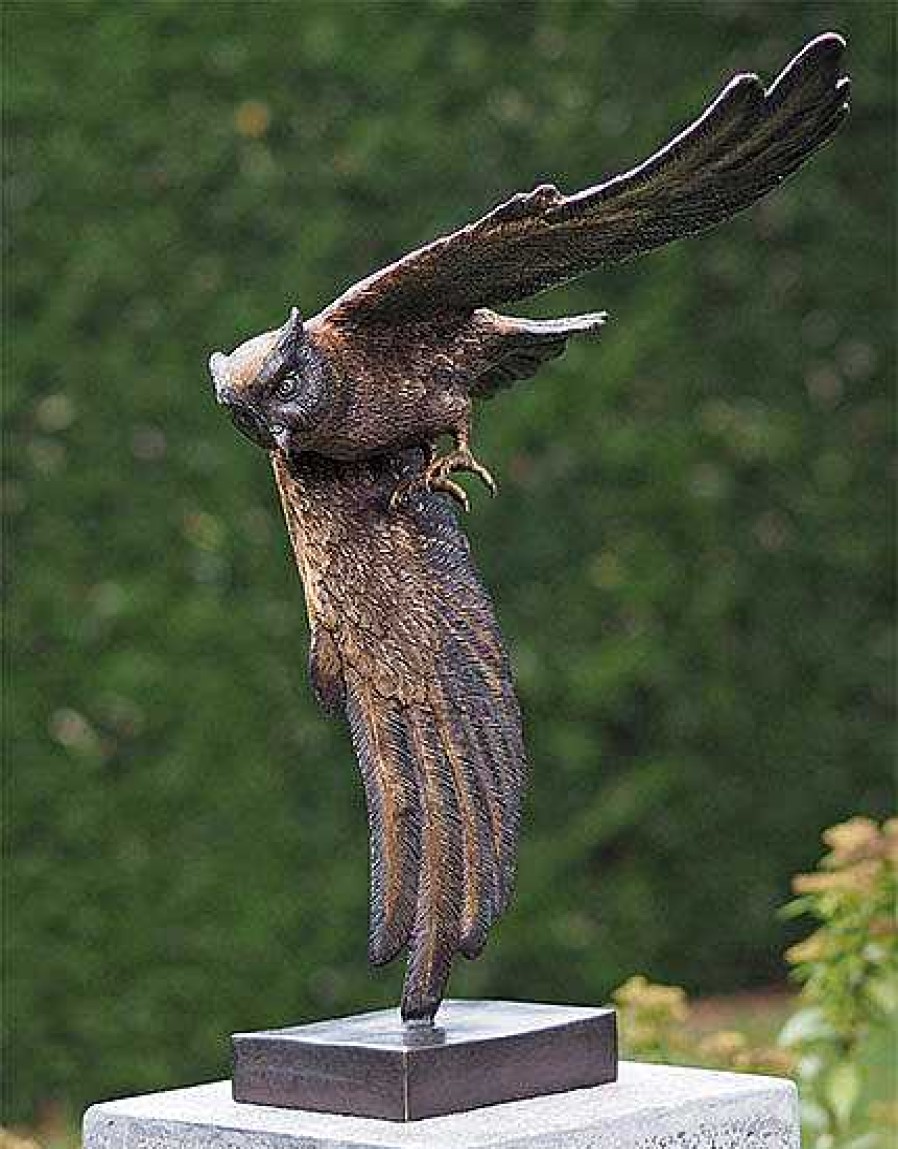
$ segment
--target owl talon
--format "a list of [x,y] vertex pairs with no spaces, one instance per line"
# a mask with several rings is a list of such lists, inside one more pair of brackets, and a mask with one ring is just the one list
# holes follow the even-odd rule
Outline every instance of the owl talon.
[[465,512],[470,512],[470,502],[467,494],[461,486],[446,477],[437,475],[429,480],[427,484],[429,490],[447,494],[457,502]]
[[467,494],[461,486],[444,475],[424,473],[414,478],[406,480],[397,485],[390,499],[390,509],[395,512],[416,493],[427,491],[448,494],[465,512],[470,512],[470,502]]
[[464,489],[448,476],[461,472],[473,474],[481,481],[493,497],[497,494],[497,485],[489,470],[474,457],[465,438],[460,438],[456,449],[443,456],[433,457],[421,473],[400,483],[391,497],[390,508],[395,510],[414,493],[421,491],[429,491],[447,494],[466,511],[470,512],[470,500]]
[[497,485],[490,471],[475,458],[468,445],[466,440],[461,440],[456,449],[445,455],[432,461],[428,469],[429,474],[445,479],[451,474],[458,473],[470,473],[479,479],[487,489],[493,498],[497,493]]
[[448,469],[452,472],[463,471],[476,475],[487,489],[491,497],[496,497],[498,490],[497,483],[489,470],[475,458],[469,449],[463,448],[448,457],[449,463]]

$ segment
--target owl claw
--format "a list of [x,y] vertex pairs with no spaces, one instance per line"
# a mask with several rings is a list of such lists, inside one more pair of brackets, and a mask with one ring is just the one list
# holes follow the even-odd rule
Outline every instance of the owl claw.
[[433,458],[421,473],[399,484],[391,497],[390,506],[394,510],[412,494],[423,490],[447,494],[461,506],[466,512],[470,512],[470,502],[467,494],[461,486],[450,478],[451,474],[462,472],[471,473],[481,480],[493,497],[497,492],[497,485],[489,470],[474,457],[466,441],[462,440],[456,449],[443,456]]
[[470,501],[468,495],[460,485],[445,477],[437,476],[427,481],[427,488],[432,491],[439,492],[447,494],[457,502],[465,512],[470,513]]
[[470,502],[467,494],[462,487],[444,475],[425,472],[410,479],[405,480],[398,484],[390,499],[390,509],[394,511],[398,509],[416,493],[427,491],[448,494],[465,512],[470,512]]
[[497,483],[488,469],[476,459],[466,444],[448,455],[437,461],[444,465],[448,472],[468,472],[479,478],[489,492],[491,497],[496,497],[498,489]]

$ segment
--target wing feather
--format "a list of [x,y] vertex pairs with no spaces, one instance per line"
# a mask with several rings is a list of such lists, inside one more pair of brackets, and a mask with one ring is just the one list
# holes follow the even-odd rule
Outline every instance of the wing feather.
[[492,838],[493,829],[488,802],[478,769],[476,744],[467,741],[457,716],[437,683],[431,694],[432,706],[441,740],[441,749],[452,771],[452,780],[457,799],[462,834],[461,845],[463,852],[463,883],[458,946],[467,957],[475,957],[484,947],[497,903],[496,893],[497,863]]
[[371,834],[371,960],[380,964],[409,949],[402,1007],[405,1018],[432,1017],[440,1002],[455,954],[475,957],[482,949],[493,921],[507,906],[511,896],[525,767],[521,720],[506,654],[488,596],[473,565],[468,544],[443,496],[420,494],[396,511],[388,509],[390,496],[408,467],[422,465],[423,452],[414,451],[352,464],[313,456],[271,457],[306,595],[312,629],[312,673],[318,695],[331,709],[344,710],[364,786]]
[[810,41],[766,91],[757,75],[745,74],[733,78],[700,117],[642,164],[599,185],[566,197],[550,184],[516,195],[476,222],[415,251],[350,288],[321,315],[336,326],[388,322],[411,316],[494,307],[555,287],[603,266],[623,261],[677,239],[707,230],[748,206],[779,185],[837,130],[848,110],[849,80],[838,75],[846,42],[830,32]]
[[444,752],[435,716],[429,709],[414,706],[410,713],[414,758],[418,770],[423,840],[416,914],[409,946],[409,959],[403,991],[402,1014],[404,1019],[433,1017],[443,996],[454,955],[460,948],[463,867],[461,813],[451,767]]
[[408,942],[415,919],[420,842],[414,750],[411,744],[405,714],[395,705],[376,705],[367,684],[351,673],[348,684],[346,714],[363,782],[371,831],[371,923],[369,939],[369,957],[373,964],[383,964],[393,959]]

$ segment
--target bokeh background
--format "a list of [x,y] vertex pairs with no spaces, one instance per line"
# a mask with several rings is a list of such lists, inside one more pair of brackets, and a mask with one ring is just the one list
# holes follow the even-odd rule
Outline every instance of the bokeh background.
[[888,3],[607,3],[19,3],[7,0],[3,11],[6,192],[5,490],[10,596],[8,611],[6,996],[8,1116],[224,1075],[230,1031],[287,1024],[394,1002],[402,970],[370,971],[365,962],[367,851],[364,809],[346,734],[315,709],[307,682],[303,604],[265,459],[234,433],[210,399],[206,355],[280,322],[292,303],[309,315],[361,274],[545,178],[572,191],[638,161],[690,118],[736,69],[772,77],[806,38],[830,27],[848,35],[855,110],[840,137],[772,199],[722,229],[536,301],[534,315],[607,307],[615,319],[600,344],[583,347],[482,412],[476,440],[503,488],[495,503],[480,497],[467,524],[512,650],[533,758],[516,904],[478,963],[458,965],[453,993],[596,1003],[634,970],[705,994],[774,983],[785,977],[778,955],[795,930],[776,917],[791,873],[814,862],[820,828],[856,812],[882,817],[891,803],[892,308],[894,303],[894,9]]

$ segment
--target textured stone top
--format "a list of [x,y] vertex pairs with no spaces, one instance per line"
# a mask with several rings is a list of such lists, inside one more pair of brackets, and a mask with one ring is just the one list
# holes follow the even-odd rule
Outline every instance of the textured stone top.
[[227,1081],[93,1105],[84,1118],[84,1149],[303,1149],[643,1149],[799,1149],[796,1088],[791,1083],[777,1078],[622,1062],[618,1083],[516,1102],[406,1124],[302,1112],[235,1103]]

